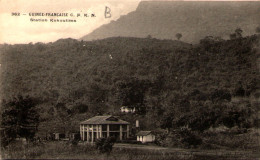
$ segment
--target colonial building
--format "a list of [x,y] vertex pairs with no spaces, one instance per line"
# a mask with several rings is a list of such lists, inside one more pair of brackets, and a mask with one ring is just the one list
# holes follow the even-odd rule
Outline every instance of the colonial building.
[[155,135],[151,133],[153,132],[150,131],[141,131],[136,134],[137,136],[137,141],[139,141],[143,143],[150,142],[156,141],[155,140]]
[[81,140],[89,142],[94,142],[96,139],[104,137],[104,138],[109,137],[114,137],[118,140],[121,140],[129,138],[129,123],[120,119],[119,119],[116,117],[110,115],[108,116],[96,116],[89,119],[80,123],[80,134]]

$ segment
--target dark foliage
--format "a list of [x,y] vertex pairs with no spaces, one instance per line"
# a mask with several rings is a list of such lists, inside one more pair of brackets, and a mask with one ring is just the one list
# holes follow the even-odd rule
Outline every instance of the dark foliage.
[[100,138],[96,140],[96,148],[102,153],[107,153],[105,154],[109,155],[113,148],[113,146],[116,140],[114,137],[110,137],[106,138]]
[[192,147],[196,147],[201,144],[202,144],[202,139],[197,135],[193,132],[187,129],[188,128],[183,128],[185,129],[182,129],[178,131],[177,130],[177,134],[181,136],[181,141],[180,139],[181,144],[183,144],[187,147],[194,146]]
[[256,33],[260,33],[260,27],[259,25],[256,29]]
[[16,138],[21,138],[19,137],[26,138],[27,140],[31,140],[33,139],[38,127],[39,123],[39,115],[35,107],[36,104],[38,103],[37,100],[29,97],[25,97],[19,96],[18,97],[13,99],[13,100],[6,102],[3,103],[2,120],[1,124],[2,130],[1,138],[2,146],[5,146]]
[[182,34],[180,33],[178,33],[175,35],[178,40],[180,40],[180,39],[182,36]]
[[[150,130],[162,127],[170,130],[187,127],[193,132],[203,133],[210,128],[222,125],[229,127],[249,128],[256,126],[255,115],[259,110],[249,97],[257,94],[259,78],[257,63],[259,48],[259,34],[248,37],[242,37],[229,40],[224,40],[219,37],[208,36],[201,40],[200,44],[193,46],[180,41],[162,40],[151,38],[127,38],[119,37],[89,42],[79,41],[71,39],[62,39],[53,43],[43,44],[1,45],[1,94],[6,100],[14,94],[30,95],[38,98],[45,103],[38,104],[41,126],[49,126],[38,131],[40,132],[50,132],[62,125],[62,130],[78,130],[78,123],[92,116],[106,114],[120,114],[120,107],[124,105],[137,108],[138,113],[130,115],[120,115],[130,122],[139,119],[144,128]],[[246,103],[242,105],[233,101],[234,97],[241,97],[237,99],[247,99]],[[238,30],[237,35],[243,33]]]
[[217,89],[211,93],[211,98],[212,102],[224,101],[225,100],[230,101],[231,99],[231,95],[228,91],[224,90],[219,90]]

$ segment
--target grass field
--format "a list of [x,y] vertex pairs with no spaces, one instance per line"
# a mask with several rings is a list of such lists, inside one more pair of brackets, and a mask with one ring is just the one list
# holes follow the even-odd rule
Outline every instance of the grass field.
[[30,144],[26,145],[18,144],[18,143],[10,145],[10,147],[1,151],[2,159],[63,159],[94,159],[125,160],[177,160],[181,159],[190,160],[213,160],[217,159],[228,160],[234,159],[253,160],[258,159],[259,155],[256,153],[248,151],[243,151],[209,150],[193,150],[173,148],[167,148],[152,146],[142,145],[120,144],[115,144],[113,150],[110,155],[100,154],[98,150],[95,149],[95,146],[89,144],[85,144],[71,145],[70,143],[62,141],[57,142],[47,142],[40,144],[34,145]]

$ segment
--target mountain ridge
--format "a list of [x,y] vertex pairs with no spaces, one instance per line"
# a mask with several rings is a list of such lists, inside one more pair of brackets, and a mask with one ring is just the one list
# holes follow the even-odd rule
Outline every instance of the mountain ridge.
[[101,39],[111,37],[123,36],[124,37],[138,37],[143,38],[149,35],[155,38],[162,39],[176,39],[174,34],[180,33],[183,35],[182,40],[189,43],[198,43],[200,39],[204,38],[206,36],[219,36],[227,40],[229,36],[236,28],[240,27],[244,31],[243,33],[245,36],[253,34],[257,26],[260,25],[260,13],[259,15],[260,2],[243,2],[239,3],[231,2],[165,2],[140,2],[136,10],[126,15],[122,16],[117,20],[98,28],[89,34],[82,37],[80,40],[90,40]]

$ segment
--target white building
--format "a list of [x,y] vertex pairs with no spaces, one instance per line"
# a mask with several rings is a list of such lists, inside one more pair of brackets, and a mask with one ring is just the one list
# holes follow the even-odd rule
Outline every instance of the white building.
[[135,113],[136,109],[135,111],[135,107],[133,108],[127,106],[123,106],[120,108],[121,112],[128,113]]
[[137,141],[139,141],[143,143],[150,142],[156,141],[155,140],[155,135],[150,132],[152,131],[141,131],[137,133]]
[[118,140],[123,140],[129,138],[129,127],[130,123],[122,120],[116,117],[109,115],[107,116],[96,116],[84,121],[80,123],[80,134],[81,140],[89,142],[93,142],[97,140],[96,139],[104,137],[105,138],[110,137],[114,137]]

